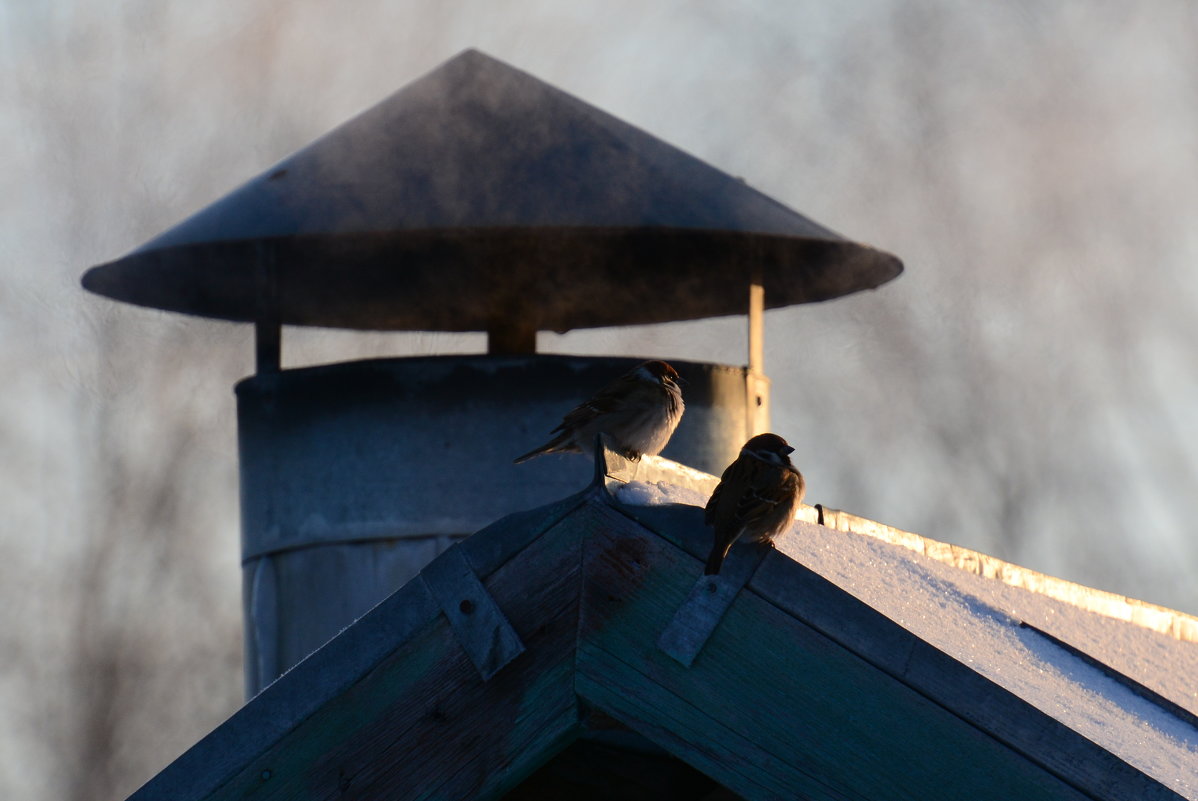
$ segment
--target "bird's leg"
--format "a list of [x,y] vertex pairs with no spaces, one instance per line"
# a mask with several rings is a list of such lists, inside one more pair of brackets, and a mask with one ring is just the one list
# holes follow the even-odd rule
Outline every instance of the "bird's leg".
[[641,465],[639,453],[636,458],[628,460],[631,466],[628,481],[630,482],[634,481],[639,473],[639,469]]
[[623,472],[628,476],[623,479],[627,483],[634,481],[639,470],[641,457],[641,453],[631,448],[626,448],[618,452],[626,462]]
[[612,447],[611,437],[602,432],[597,435],[597,446],[601,451],[607,478],[627,483],[632,479],[628,477],[628,451],[624,449],[617,450]]

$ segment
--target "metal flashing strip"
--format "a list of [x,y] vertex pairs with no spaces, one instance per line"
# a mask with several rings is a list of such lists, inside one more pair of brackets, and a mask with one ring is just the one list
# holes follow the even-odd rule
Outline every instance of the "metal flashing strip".
[[423,569],[420,576],[430,595],[443,611],[461,644],[485,681],[489,679],[525,650],[523,643],[505,616],[473,570],[460,546],[455,544]]
[[750,580],[770,549],[766,546],[747,547],[741,546],[731,550],[720,573],[716,575],[701,575],[692,587],[687,597],[658,639],[657,645],[665,653],[686,667],[690,667],[718,625],[740,591]]
[[1078,659],[1129,690],[1135,695],[1153,704],[1192,727],[1198,730],[1198,716],[1190,711],[1124,673],[1107,664],[1098,658],[1034,625],[1021,620],[1018,626],[1033,632],[1052,644]]

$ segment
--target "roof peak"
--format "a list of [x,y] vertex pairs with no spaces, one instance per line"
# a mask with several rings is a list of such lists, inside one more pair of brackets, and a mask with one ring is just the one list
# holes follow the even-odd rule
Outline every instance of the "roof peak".
[[[1159,780],[1076,729],[1070,705],[1097,691],[1082,678],[1068,699],[1055,698],[1046,711],[982,672],[983,655],[1015,670],[1019,656],[979,644],[966,658],[929,644],[903,625],[786,555],[797,540],[827,529],[800,524],[774,549],[739,546],[719,578],[700,575],[710,538],[698,506],[626,507],[611,499],[598,466],[596,482],[575,497],[503,519],[451,548],[422,573],[254,698],[244,709],[143,788],[134,798],[189,801],[249,792],[269,780],[276,795],[330,794],[348,780],[357,794],[414,797],[433,791],[443,798],[501,797],[567,745],[592,732],[591,709],[621,722],[734,792],[748,798],[825,796],[1007,799],[1013,796],[1141,800],[1177,797]],[[665,637],[682,615],[692,630],[710,632],[687,661],[686,638]],[[1147,728],[1100,708],[1098,721],[1148,737]],[[510,628],[519,645],[488,635],[495,628]],[[971,770],[944,771],[945,753]],[[488,657],[496,642],[504,665]]]

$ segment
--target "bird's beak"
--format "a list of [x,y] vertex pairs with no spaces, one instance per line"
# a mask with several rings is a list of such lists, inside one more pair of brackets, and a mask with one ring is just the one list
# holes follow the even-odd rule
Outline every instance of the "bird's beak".
[[789,455],[795,451],[795,448],[790,446],[786,446],[785,451],[785,455],[789,456]]

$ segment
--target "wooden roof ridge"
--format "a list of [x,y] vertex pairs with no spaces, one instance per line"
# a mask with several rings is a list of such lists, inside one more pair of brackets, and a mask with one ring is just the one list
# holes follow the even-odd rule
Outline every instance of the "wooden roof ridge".
[[[1022,566],[985,553],[885,524],[841,510],[817,504],[813,506],[801,503],[798,519],[837,530],[862,535],[898,546],[967,572],[1046,596],[1083,610],[1124,622],[1186,642],[1198,643],[1198,616],[1132,597],[1084,585]],[[620,467],[618,481],[623,484],[633,480],[663,481],[710,494],[720,478],[660,456],[648,456],[637,471]]]
[[697,506],[630,507],[619,504],[604,485],[607,463],[597,459],[596,480],[581,493],[548,506],[509,516],[452,547],[411,581],[271,685],[132,796],[136,801],[259,798],[500,798],[590,728],[594,710],[615,719],[746,799],[1173,799],[1181,796],[777,550],[747,546],[734,549],[720,578],[700,576],[710,539]]

